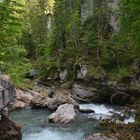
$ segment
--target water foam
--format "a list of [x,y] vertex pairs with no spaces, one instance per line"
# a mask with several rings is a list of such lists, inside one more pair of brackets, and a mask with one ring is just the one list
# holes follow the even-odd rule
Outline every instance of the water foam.
[[37,133],[32,133],[27,135],[23,137],[23,140],[82,140],[84,135],[84,133],[80,131],[78,131],[74,133],[66,133],[65,131],[65,133],[57,131],[55,131],[50,129],[46,129],[42,131]]
[[[124,116],[124,114],[123,114],[121,109],[119,110],[118,108],[117,111],[114,107],[101,104],[81,104],[80,107],[80,109],[88,109],[96,111],[94,112],[96,113],[92,113],[88,114],[89,119],[90,118],[93,118],[98,120],[100,119],[104,119],[111,118],[111,116],[115,113],[119,114],[120,116]],[[136,116],[132,115],[126,118],[124,118],[124,123],[126,124],[135,122],[135,117]],[[133,110],[132,111],[133,113]]]

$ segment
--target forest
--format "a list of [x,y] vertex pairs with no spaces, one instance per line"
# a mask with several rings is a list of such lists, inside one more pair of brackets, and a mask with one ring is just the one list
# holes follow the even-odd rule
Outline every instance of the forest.
[[[43,81],[50,74],[52,75],[57,68],[64,67],[71,67],[72,72],[77,64],[86,65],[89,69],[87,76],[95,77],[98,79],[103,79],[105,78],[113,80],[130,79],[135,75],[139,75],[139,62],[140,64],[139,55],[140,50],[139,43],[140,39],[139,33],[140,29],[139,25],[140,21],[139,16],[139,9],[140,4],[138,0],[132,1],[120,0],[115,7],[111,6],[110,0],[94,0],[94,5],[92,0],[89,0],[89,5],[83,0],[70,1],[60,0],[56,1],[50,0],[1,0],[0,5],[0,69],[11,75],[14,82],[18,87],[25,80],[26,81],[25,74],[29,69],[34,68],[39,71],[39,76]],[[69,77],[74,77],[74,73],[71,73]]]
[[[66,103],[71,104],[73,108],[82,114],[95,113],[96,119],[93,121],[86,119],[82,116],[77,122],[70,126],[71,132],[70,138],[64,133],[67,137],[58,135],[59,130],[63,135],[63,130],[59,129],[53,133],[56,137],[51,135],[50,140],[80,140],[87,137],[93,125],[95,130],[103,130],[94,125],[101,119],[102,128],[107,127],[110,138],[104,137],[107,140],[139,140],[140,136],[139,130],[140,122],[140,49],[140,0],[0,0],[0,76],[2,73],[9,75],[11,81],[15,86],[17,94],[13,110],[29,107],[43,109],[57,110],[55,116],[60,111],[62,106]],[[42,119],[46,112],[41,109],[39,114],[37,110],[33,111],[25,109],[19,113],[12,115],[13,119],[16,115],[29,113],[29,116],[37,115],[35,119]],[[103,115],[97,119],[96,112],[103,113],[107,110],[106,115],[112,115],[112,118],[119,118],[119,122],[106,119],[102,119]],[[67,120],[54,119],[54,113],[47,119],[52,123],[62,123],[67,124]],[[32,126],[35,122],[25,115],[28,122],[32,124],[30,127],[34,127],[38,130],[37,126]],[[34,134],[28,138],[23,135],[23,140],[35,140]],[[79,129],[79,126],[84,128],[78,132],[74,128]],[[97,139],[101,140],[104,138],[96,135]],[[44,140],[45,138],[40,139],[40,135],[38,132],[38,140]],[[85,140],[94,140],[94,138],[89,137]],[[23,126],[23,134],[25,131],[26,126]],[[78,135],[71,131],[74,130],[80,135]],[[39,132],[43,135],[44,131],[40,128],[43,131]],[[114,136],[119,136],[119,138],[115,139]],[[51,113],[47,111],[48,117]],[[69,114],[76,114],[74,111]],[[83,135],[79,133],[85,131]],[[22,123],[26,120],[20,120]],[[87,124],[87,127],[81,126]],[[36,95],[35,92],[41,93]],[[26,97],[22,97],[25,93]],[[27,97],[29,93],[31,97]],[[118,106],[115,109],[114,105]],[[65,110],[71,110],[70,106],[70,108]],[[94,110],[91,109],[93,106]]]

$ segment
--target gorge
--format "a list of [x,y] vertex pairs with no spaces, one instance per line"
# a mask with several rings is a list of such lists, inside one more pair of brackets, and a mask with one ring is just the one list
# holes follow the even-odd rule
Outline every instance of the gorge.
[[[16,90],[14,99],[8,105],[10,120],[0,120],[0,140],[15,140],[69,140],[139,140],[140,134],[139,125],[140,127],[140,70],[140,48],[139,44],[140,40],[140,0],[133,1],[121,0],[11,0],[0,0],[0,78],[4,78],[7,74],[9,78],[7,80],[14,84]],[[21,126],[17,123],[13,121],[19,122]]]

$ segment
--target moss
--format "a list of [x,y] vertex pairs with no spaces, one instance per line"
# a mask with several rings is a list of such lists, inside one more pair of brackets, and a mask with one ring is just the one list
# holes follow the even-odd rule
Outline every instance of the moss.
[[93,77],[97,79],[103,79],[105,76],[106,75],[104,70],[99,66],[91,66],[91,65],[87,67],[88,70],[86,75],[87,79],[89,77]]

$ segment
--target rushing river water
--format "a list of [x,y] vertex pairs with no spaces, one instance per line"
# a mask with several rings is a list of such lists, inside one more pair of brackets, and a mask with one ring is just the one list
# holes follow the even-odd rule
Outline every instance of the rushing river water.
[[[81,114],[82,117],[78,120],[72,123],[65,126],[55,125],[45,124],[45,120],[47,120],[47,115],[48,117],[51,113],[50,111],[43,109],[34,109],[36,110],[29,109],[19,110],[14,112],[10,115],[12,119],[21,123],[22,127],[23,140],[83,140],[90,134],[99,132],[102,130],[99,130],[97,126],[100,118],[106,118],[112,115],[111,111],[112,112],[114,111],[119,113],[118,109],[103,105],[91,104],[86,104],[84,105],[80,105],[80,108],[89,108],[94,110],[95,112],[96,113],[85,114]],[[129,117],[130,121],[133,121],[133,117],[131,120]]]

